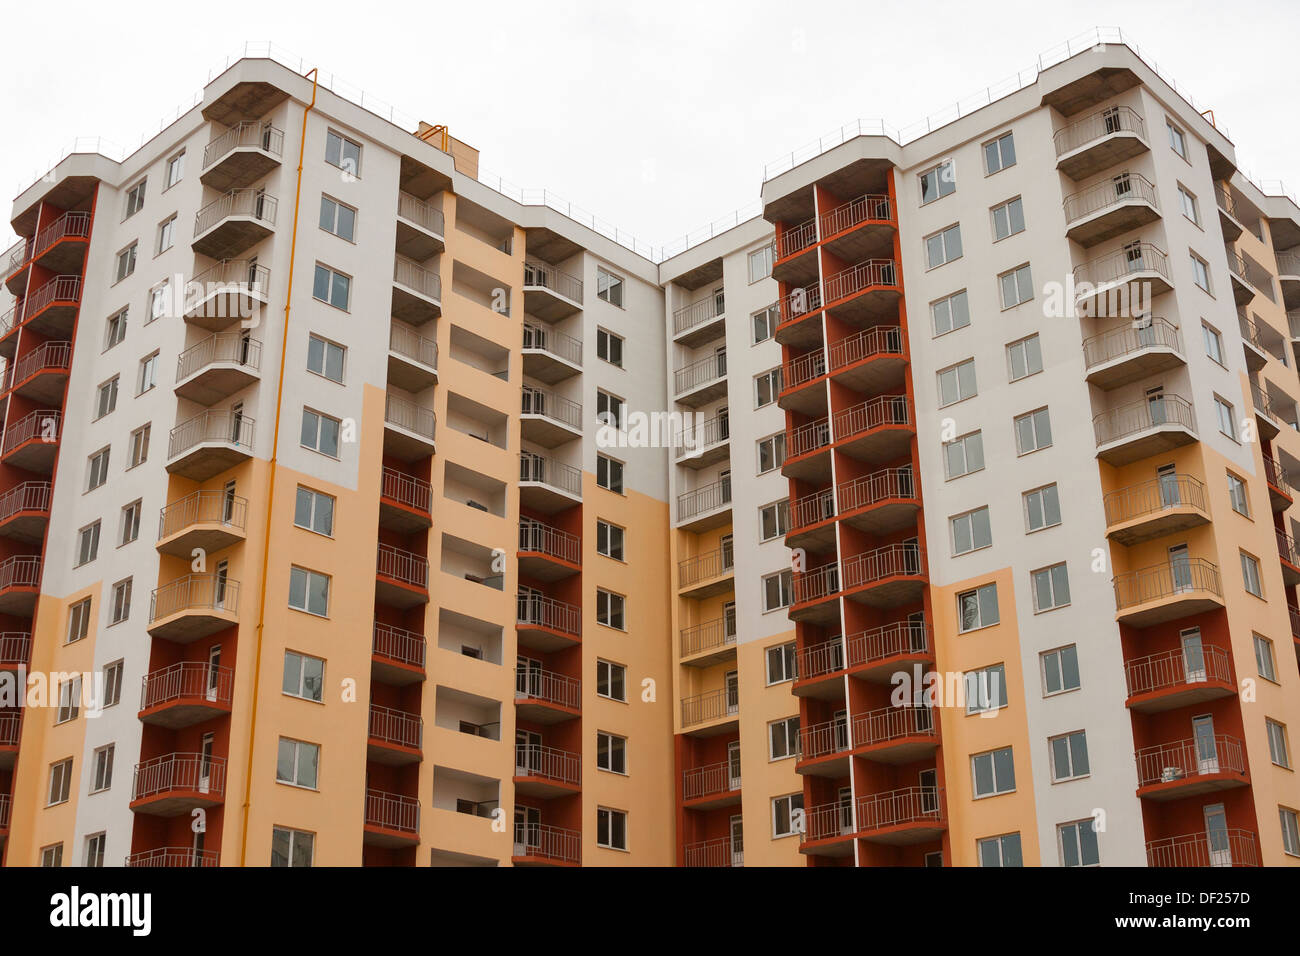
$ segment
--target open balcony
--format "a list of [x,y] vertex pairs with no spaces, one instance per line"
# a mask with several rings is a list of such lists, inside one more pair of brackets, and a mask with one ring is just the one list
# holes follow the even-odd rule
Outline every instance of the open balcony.
[[1169,370],[1185,365],[1184,348],[1180,330],[1166,319],[1152,316],[1085,339],[1083,345],[1087,382],[1104,390],[1115,389]]
[[206,809],[223,803],[227,764],[224,758],[198,753],[172,753],[139,763],[135,766],[130,809],[137,813],[167,817],[181,816],[197,809]]
[[62,403],[70,373],[71,353],[71,342],[47,341],[28,352],[6,369],[3,390],[45,405],[58,405]]
[[1157,296],[1172,291],[1173,282],[1167,254],[1150,242],[1140,242],[1117,251],[1086,262],[1076,267],[1073,272],[1076,311],[1083,316],[1132,318],[1149,313]]
[[729,459],[730,420],[725,411],[719,415],[703,421],[696,417],[693,425],[677,433],[674,437],[675,460],[677,464],[696,469],[705,467]]
[[900,543],[888,545],[854,555],[842,561],[843,581],[842,586],[846,598],[880,608],[888,608],[919,601],[925,586],[926,568],[924,551],[916,544]]
[[673,326],[674,340],[677,344],[690,348],[696,348],[716,339],[725,338],[725,299],[720,295],[710,295],[699,301],[677,309],[673,313]]
[[367,740],[367,760],[375,763],[394,766],[415,763],[422,760],[422,739],[423,724],[420,716],[372,703],[370,707]]
[[46,481],[28,481],[17,485],[0,495],[0,536],[34,544],[44,541],[49,518],[51,495],[51,483]]
[[707,530],[728,523],[731,518],[732,487],[730,477],[724,478],[678,494],[676,504],[677,528],[693,532]]
[[375,622],[373,627],[372,648],[372,676],[382,683],[401,686],[425,680],[426,675],[426,658],[427,642],[422,634],[392,625]]
[[839,260],[853,262],[887,255],[892,251],[896,220],[890,196],[882,194],[865,194],[850,200],[820,215],[818,219],[818,234],[821,245]]
[[836,538],[834,524],[836,513],[833,488],[824,488],[789,502],[789,527],[785,536],[785,543],[788,548],[803,548],[807,550],[828,550],[834,546]]
[[204,405],[210,406],[260,381],[261,342],[242,332],[232,331],[215,333],[182,352],[178,357],[174,392],[178,397]]
[[838,517],[845,523],[873,535],[882,536],[915,525],[920,505],[913,471],[910,466],[885,468],[841,483],[837,486]]
[[686,558],[678,561],[678,583],[679,597],[701,599],[725,592],[734,590],[734,551],[729,542],[723,547]]
[[10,631],[12,632],[0,632],[0,671],[15,671],[21,667],[25,667],[30,663],[31,645],[31,634],[27,632]]
[[821,315],[823,299],[820,283],[812,282],[808,286],[795,288],[778,300],[779,319],[773,336],[778,343],[791,346],[797,350],[804,350],[821,344],[823,339],[823,326]]
[[707,667],[725,660],[734,659],[737,636],[734,614],[682,628],[679,633],[679,647],[682,664],[697,667]]
[[1274,406],[1268,392],[1256,381],[1249,382],[1256,423],[1260,433],[1265,438],[1271,440],[1277,437],[1281,430],[1282,424],[1282,417]]
[[864,461],[878,461],[899,458],[908,452],[915,432],[909,403],[905,395],[881,395],[836,413],[832,421],[835,447],[851,457]]
[[35,264],[50,272],[58,274],[73,274],[82,272],[89,244],[91,219],[90,211],[69,210],[42,228],[31,241],[21,240],[10,250],[6,263],[6,285],[12,294],[20,297],[27,289],[31,265]]
[[581,639],[581,608],[572,604],[534,593],[521,591],[517,598],[517,618],[516,625],[520,643],[544,651],[552,651],[579,643]]
[[396,250],[399,255],[415,261],[425,261],[445,251],[445,218],[442,210],[433,204],[420,199],[403,191],[399,191],[396,230]]
[[125,859],[124,865],[129,868],[182,868],[215,867],[219,866],[219,852],[212,850],[199,850],[188,847],[173,846],[175,847],[161,847],[129,854]]
[[231,190],[199,210],[195,216],[192,248],[195,253],[215,259],[235,259],[274,232],[278,203],[276,198],[259,189],[244,188]]
[[856,802],[834,802],[812,808],[805,813],[805,828],[801,836],[800,852],[828,855],[853,855],[852,839],[857,838],[888,845],[907,845],[939,839],[947,825],[943,805],[943,790],[929,787],[912,787],[877,793],[859,798]]
[[206,187],[223,192],[251,186],[280,167],[283,150],[284,135],[282,130],[268,123],[244,121],[224,131],[212,139],[204,148],[199,179]]
[[399,255],[395,259],[391,303],[391,316],[410,325],[419,326],[440,316],[442,292],[440,274],[425,268],[418,263]]
[[234,674],[233,668],[211,665],[206,662],[181,662],[154,670],[143,677],[138,717],[142,722],[172,729],[179,729],[230,714],[232,701]]
[[201,483],[252,458],[255,421],[240,411],[208,409],[174,427],[170,432],[166,471]]
[[1300,305],[1300,249],[1289,249],[1276,254],[1278,284],[1284,304],[1284,308],[1288,310],[1288,318]]
[[1300,557],[1295,540],[1289,535],[1280,529],[1275,529],[1275,533],[1284,584],[1289,587],[1300,584]]
[[728,760],[682,771],[682,782],[683,802],[688,808],[701,810],[740,804],[742,782],[738,767]]
[[16,353],[17,343],[17,330],[21,324],[21,309],[15,305],[0,315],[0,356],[8,362],[12,362]]
[[874,762],[890,764],[910,763],[933,754],[939,745],[936,721],[932,709],[922,706],[891,706],[852,716],[852,737],[854,752]]
[[434,410],[401,397],[391,392],[386,392],[384,423],[384,452],[404,461],[412,461],[429,457],[435,453],[436,417]]
[[4,431],[0,459],[6,464],[31,472],[43,474],[52,474],[61,436],[63,420],[62,412],[55,409],[44,409],[34,411],[14,422]]
[[246,540],[247,499],[217,490],[201,490],[169,503],[161,510],[156,548],[162,552],[190,559],[196,547],[211,555]]
[[28,617],[33,615],[41,581],[42,561],[40,556],[22,555],[14,555],[0,562],[0,613]]
[[784,476],[819,484],[829,481],[831,473],[830,454],[831,433],[829,417],[824,417],[786,429],[786,456],[781,466],[781,471]]
[[1154,456],[1166,454],[1176,448],[1198,441],[1193,405],[1180,395],[1166,394],[1156,397],[1150,397],[1111,408],[1096,415],[1093,420],[1097,457],[1117,467]]
[[406,534],[429,528],[432,524],[431,508],[432,490],[430,483],[389,466],[383,466],[381,476],[380,499],[380,526]]
[[1108,538],[1128,546],[1209,523],[1206,487],[1200,480],[1189,475],[1175,474],[1148,480],[1107,493],[1103,500]]
[[795,696],[831,699],[842,695],[843,685],[836,678],[846,671],[854,677],[876,683],[889,683],[896,672],[933,659],[929,643],[928,628],[924,622],[907,620],[895,622],[851,634],[846,640],[841,636],[803,647],[798,656],[797,676],[793,689]]
[[839,618],[838,599],[841,589],[840,565],[834,562],[809,570],[793,573],[793,599],[788,614],[791,620],[826,623]]
[[574,575],[581,571],[581,541],[579,537],[534,519],[521,517],[519,525],[518,565],[520,575],[537,580],[550,582]]
[[576,678],[543,668],[529,666],[521,660],[516,664],[515,679],[515,699],[517,720],[547,725],[569,720],[580,715],[581,699],[581,682]]
[[1128,698],[1126,704],[1131,710],[1147,713],[1156,713],[1232,695],[1236,692],[1228,652],[1214,645],[1204,645],[1199,648],[1186,650],[1181,648],[1126,661],[1125,669]]
[[544,389],[523,385],[521,399],[521,433],[524,440],[550,448],[581,438],[583,433],[582,404]]
[[1249,320],[1245,307],[1238,307],[1239,330],[1242,338],[1243,354],[1250,373],[1254,377],[1265,368],[1271,353],[1270,349],[1265,346],[1264,337],[1259,324]]
[[30,262],[29,251],[33,243],[31,239],[20,237],[15,243],[0,253],[0,270],[4,273],[6,287],[13,296],[22,296],[27,284]]
[[674,371],[674,395],[677,402],[696,409],[726,396],[727,388],[727,367],[725,350],[714,353]]
[[11,822],[12,800],[8,794],[0,794],[0,849],[2,849],[9,833]]
[[823,281],[821,292],[824,309],[844,321],[858,325],[872,325],[879,319],[895,316],[901,295],[896,264],[892,259],[870,259],[830,276]]
[[800,747],[795,770],[799,774],[832,777],[843,777],[849,773],[849,753],[851,749],[847,716],[840,716],[834,719],[800,728]]
[[1292,505],[1296,494],[1289,471],[1276,460],[1265,453],[1263,457],[1264,474],[1269,493],[1271,510],[1275,512],[1284,511]]
[[377,547],[377,564],[375,600],[392,607],[406,608],[429,603],[428,581],[429,565],[427,557],[380,542]]
[[577,792],[581,784],[581,758],[579,754],[539,744],[515,744],[514,782],[517,794],[548,798]]
[[1067,237],[1086,248],[1093,246],[1153,222],[1161,217],[1155,186],[1142,175],[1126,171],[1078,192],[1066,196],[1064,200],[1064,214],[1067,225]]
[[21,728],[21,713],[13,710],[0,711],[0,770],[12,769],[15,765],[16,761]]
[[1224,607],[1219,567],[1210,562],[1197,558],[1184,558],[1136,570],[1119,573],[1113,579],[1117,611],[1116,621],[1135,627],[1146,627]]
[[1111,106],[1070,124],[1053,134],[1058,170],[1077,182],[1148,151],[1145,122],[1140,114],[1126,106]]
[[725,688],[681,698],[680,704],[681,724],[684,732],[691,732],[706,736],[721,733],[737,724],[739,711],[739,700],[737,688]]
[[240,584],[221,573],[198,573],[183,576],[152,591],[148,631],[152,636],[181,644],[188,644],[224,629],[238,624],[238,612]]
[[50,340],[71,340],[83,292],[83,282],[79,275],[60,275],[52,278],[30,293],[23,302],[22,315],[22,325]]
[[689,868],[738,868],[744,865],[743,847],[739,846],[737,841],[728,836],[711,840],[693,842],[684,846],[684,865]]
[[530,452],[520,452],[520,478],[519,493],[521,506],[543,513],[552,514],[581,503],[583,478],[581,470],[575,466]]
[[186,323],[213,332],[222,331],[237,322],[250,322],[269,301],[270,271],[257,263],[256,259],[236,259],[221,260],[191,278],[187,284],[183,306],[183,318]]
[[1146,842],[1147,867],[1255,867],[1259,865],[1256,834],[1252,831],[1240,828],[1228,828],[1221,831],[1205,831]]
[[550,385],[582,373],[582,340],[552,328],[525,321],[523,329],[523,363],[524,375]]
[[1249,256],[1235,252],[1230,248],[1226,248],[1225,252],[1227,260],[1234,300],[1237,306],[1247,306],[1257,295],[1261,295],[1272,301],[1276,301],[1273,289],[1272,277],[1266,269]]
[[819,343],[809,351],[796,355],[783,364],[781,377],[782,387],[777,397],[778,405],[783,409],[796,411],[808,416],[825,416],[827,409],[827,394],[825,385],[820,381],[827,373],[828,367],[825,348]]
[[1136,751],[1139,797],[1160,801],[1171,800],[1250,785],[1244,745],[1239,738],[1218,734],[1161,744]]
[[1213,187],[1218,214],[1225,242],[1236,242],[1245,230],[1245,226],[1238,217],[1237,206],[1230,187],[1225,183],[1216,182]]
[[893,387],[903,387],[907,358],[906,344],[901,327],[893,325],[874,325],[831,343],[829,350],[829,367],[832,380],[864,394],[869,394]]
[[512,865],[519,866],[558,865],[578,866],[581,862],[581,833],[576,830],[535,823],[515,823],[512,856]]
[[363,822],[363,844],[391,848],[413,846],[419,843],[420,804],[418,800],[407,796],[368,788],[366,794]]
[[546,263],[535,261],[527,261],[524,266],[523,288],[525,312],[543,321],[554,322],[582,310],[584,293],[583,280]]

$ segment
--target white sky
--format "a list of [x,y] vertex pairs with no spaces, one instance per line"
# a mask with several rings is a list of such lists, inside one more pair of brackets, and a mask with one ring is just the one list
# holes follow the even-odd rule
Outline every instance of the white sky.
[[1282,179],[1293,193],[1300,187],[1300,113],[1296,75],[1300,4],[1295,1],[1101,0],[1088,5],[1040,0],[907,0],[640,0],[636,3],[565,0],[445,2],[311,2],[146,0],[132,4],[76,3],[58,7],[59,27],[42,4],[19,4],[6,11],[6,34],[43,41],[7,44],[0,64],[7,146],[0,154],[0,187],[12,196],[32,182],[79,136],[101,136],[131,150],[192,101],[212,72],[250,41],[269,40],[411,115],[449,125],[453,135],[480,149],[482,167],[528,189],[546,187],[656,247],[758,200],[764,164],[858,118],[879,118],[903,128],[1033,64],[1038,54],[1098,25],[1119,26],[1227,129],[1243,166],[1263,179]]

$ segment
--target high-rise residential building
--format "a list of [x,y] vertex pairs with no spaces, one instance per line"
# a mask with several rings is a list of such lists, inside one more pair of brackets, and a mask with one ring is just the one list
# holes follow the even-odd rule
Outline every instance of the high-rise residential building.
[[479,175],[477,151],[439,126],[397,124],[269,56],[244,56],[206,85],[199,103],[122,161],[75,151],[17,197],[10,218],[19,241],[4,256],[0,479],[0,834],[5,865],[302,865],[1279,865],[1300,863],[1299,798],[1288,728],[1300,727],[1300,562],[1292,509],[1300,482],[1300,207],[1241,173],[1232,141],[1135,51],[1100,34],[1045,61],[999,95],[909,135],[861,123],[765,172],[760,214],[678,250],[655,252],[558,204],[496,189]]

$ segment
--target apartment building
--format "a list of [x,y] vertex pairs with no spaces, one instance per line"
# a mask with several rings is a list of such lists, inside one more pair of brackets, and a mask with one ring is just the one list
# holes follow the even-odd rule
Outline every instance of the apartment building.
[[0,449],[0,669],[47,682],[47,706],[0,705],[0,836],[6,865],[1280,865],[1300,861],[1299,798],[1287,728],[1300,726],[1300,560],[1291,510],[1300,481],[1295,330],[1300,328],[1300,209],[1240,173],[1233,144],[1126,45],[1103,45],[1061,58],[1014,92],[914,138],[862,132],[775,171],[762,182],[762,214],[669,257],[643,254],[547,205],[526,205],[478,181],[478,152],[434,125],[405,130],[270,58],[242,58],[206,86],[200,103],[122,162],[74,152],[14,201],[0,336],[6,371]]

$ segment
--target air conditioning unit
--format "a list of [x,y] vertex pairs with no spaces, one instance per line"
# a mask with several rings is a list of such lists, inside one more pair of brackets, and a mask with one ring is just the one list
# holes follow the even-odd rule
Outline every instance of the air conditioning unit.
[[1161,776],[1161,782],[1166,783],[1180,779],[1185,775],[1181,767],[1171,766],[1162,769]]

